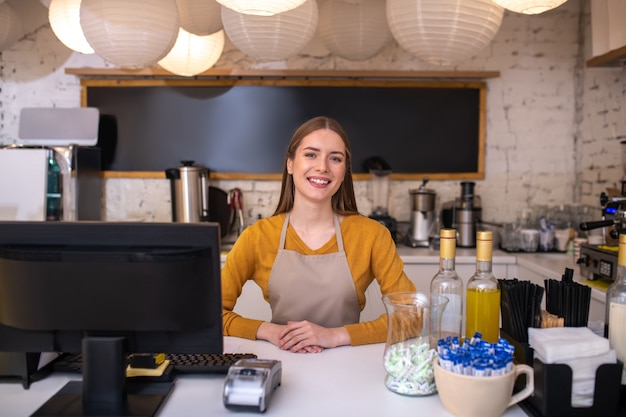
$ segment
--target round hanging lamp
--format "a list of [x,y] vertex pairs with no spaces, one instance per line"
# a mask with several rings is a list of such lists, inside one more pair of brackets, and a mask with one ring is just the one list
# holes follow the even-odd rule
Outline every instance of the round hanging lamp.
[[499,29],[502,22],[504,9],[490,0],[387,0],[387,19],[393,36],[401,47],[414,56],[427,63],[442,66],[448,66],[460,63],[474,56],[489,44]]
[[385,13],[385,0],[364,0],[347,2],[343,0],[326,0],[319,7],[318,35],[324,44],[333,54],[352,61],[358,61],[370,58],[378,53],[393,39],[387,21]]
[[0,51],[8,49],[14,45],[21,37],[24,31],[22,21],[20,17],[12,5],[2,0],[0,3]]
[[194,76],[203,72],[210,68],[217,62],[223,51],[225,40],[224,31],[220,30],[210,35],[200,36],[190,33],[181,28],[175,44],[170,51],[158,64],[165,69],[175,74],[183,76]]
[[316,0],[308,0],[302,5],[292,10],[272,16],[258,16],[239,13],[225,7],[222,8],[222,19],[226,33],[234,45],[247,55],[257,59],[272,60],[280,60],[285,59],[295,54],[306,46],[314,36],[318,20],[318,9]]
[[292,10],[302,5],[307,0],[216,0],[222,5],[236,12],[245,14],[261,16],[270,16]]
[[130,68],[140,68],[154,65],[167,54],[175,43],[180,25],[178,11],[174,0],[82,0],[80,8],[80,21],[86,38],[97,54],[106,60],[121,67]]
[[58,39],[66,46],[74,51],[85,54],[93,54],[94,50],[90,45],[85,37],[82,29],[80,25],[80,8],[81,0],[52,0],[49,4],[48,17],[52,30]]
[[222,29],[223,27],[221,19],[221,4],[214,0],[176,0],[177,5],[180,17],[180,26],[186,31],[193,34],[202,36],[212,34]]
[[568,0],[491,0],[495,3],[513,12],[525,14],[539,14],[553,9],[565,3]]

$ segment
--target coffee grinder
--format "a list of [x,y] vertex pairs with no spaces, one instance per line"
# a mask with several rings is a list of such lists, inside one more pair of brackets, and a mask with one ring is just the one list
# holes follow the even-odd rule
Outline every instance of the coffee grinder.
[[378,221],[390,230],[394,242],[396,238],[397,228],[397,221],[389,215],[388,209],[388,205],[390,190],[391,170],[370,169],[370,188],[372,204],[372,212],[369,217]]
[[467,181],[461,183],[462,192],[461,197],[443,204],[441,219],[443,227],[456,229],[457,233],[457,246],[462,247],[476,247],[476,235],[478,224],[482,222],[481,218],[482,214],[481,201],[479,196],[475,195],[474,191],[475,183]]
[[425,177],[421,185],[418,189],[413,189],[409,191],[411,202],[410,230],[406,238],[408,246],[415,247],[428,247],[430,237],[433,231],[433,228],[437,226],[437,216],[435,210],[436,195],[435,190],[427,189],[426,185],[429,179]]

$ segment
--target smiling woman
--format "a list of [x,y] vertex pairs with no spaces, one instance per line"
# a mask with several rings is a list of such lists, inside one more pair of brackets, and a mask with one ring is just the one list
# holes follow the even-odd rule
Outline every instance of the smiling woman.
[[[323,199],[328,196],[332,197],[341,185],[346,173],[346,156],[345,146],[338,134],[329,129],[319,129],[308,134],[299,145],[294,155],[287,160],[287,171],[293,179],[295,191],[303,201],[309,198],[314,200]],[[310,242],[306,242],[311,247],[316,248],[320,246],[311,246]]]
[[[351,173],[351,147],[346,132],[336,120],[326,117],[316,117],[307,121],[296,130],[287,148],[282,176],[281,193],[277,209],[273,216],[259,220],[244,230],[228,255],[222,273],[224,332],[228,335],[268,340],[282,349],[303,353],[314,353],[337,346],[382,342],[386,337],[386,318],[382,316],[373,321],[360,323],[360,313],[365,305],[365,292],[376,276],[382,292],[414,291],[415,287],[405,274],[389,230],[380,223],[358,213]],[[271,322],[242,317],[232,311],[247,280],[255,280],[272,310]]]
[[[349,214],[358,212],[355,199],[351,175],[352,171],[350,143],[347,135],[341,126],[334,120],[324,117],[317,117],[302,125],[295,133],[287,151],[283,172],[282,190],[280,199],[275,214],[287,212],[293,209],[297,194],[302,194],[301,198],[305,199],[310,188],[325,190],[322,196],[332,200],[332,208],[340,214]],[[312,187],[307,187],[304,183],[311,183]]]

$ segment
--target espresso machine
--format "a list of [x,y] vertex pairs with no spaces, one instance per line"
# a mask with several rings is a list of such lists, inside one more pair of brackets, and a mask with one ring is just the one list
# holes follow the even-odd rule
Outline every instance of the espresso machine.
[[447,202],[442,205],[442,212],[441,219],[443,228],[454,228],[457,232],[457,247],[476,247],[476,234],[482,215],[481,198],[474,193],[475,182],[466,181],[461,183],[461,196],[452,201]]
[[416,189],[409,190],[411,205],[410,230],[406,238],[408,246],[415,247],[429,247],[429,239],[433,231],[433,228],[437,226],[437,216],[435,211],[436,193],[434,190],[425,188],[429,179],[425,177],[420,187]]
[[602,228],[606,228],[604,237],[605,243],[600,245],[584,243],[580,246],[580,255],[576,262],[580,268],[581,275],[590,280],[603,279],[614,281],[616,277],[618,250],[618,244],[619,234],[624,232],[626,225],[626,196],[621,196],[611,197],[603,192],[600,197],[600,202],[602,206],[602,220],[597,221],[583,222],[579,224],[579,229],[584,232],[595,229]]
[[[610,195],[604,192],[600,193],[600,204],[602,208],[602,219],[598,221],[582,222],[579,226],[580,231],[585,232],[595,229],[603,228],[604,244],[595,244],[583,243],[580,247],[580,255],[576,262],[580,268],[581,275],[590,280],[603,279],[612,281],[616,280],[619,234],[626,232],[626,180],[621,180],[621,195]],[[624,175],[626,179],[626,141],[621,141],[622,157],[622,166]]]

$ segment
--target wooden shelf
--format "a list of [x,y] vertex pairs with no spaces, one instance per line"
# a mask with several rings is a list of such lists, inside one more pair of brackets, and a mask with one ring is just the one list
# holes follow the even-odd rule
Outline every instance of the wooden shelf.
[[587,61],[587,67],[623,67],[626,60],[626,46],[618,48],[601,55],[592,58]]
[[157,78],[180,79],[227,78],[276,78],[280,79],[287,78],[315,79],[320,78],[370,79],[481,79],[496,78],[500,76],[500,71],[363,71],[341,70],[258,70],[236,69],[210,69],[193,77],[184,77],[173,74],[159,67],[134,70],[121,68],[84,68],[66,68],[64,73],[87,78]]
[[[101,178],[110,179],[166,179],[165,170],[161,171],[102,171]],[[260,174],[240,173],[226,173],[210,172],[210,179],[219,180],[281,180],[281,174],[279,173]]]
[[[431,180],[479,180],[484,179],[484,173],[478,173],[392,173],[391,180],[399,180],[420,181],[427,177]],[[282,177],[280,173],[230,173],[210,172],[210,180],[238,180],[257,181],[261,180],[280,181]],[[105,179],[166,179],[164,171],[102,171],[101,177]],[[370,179],[369,173],[356,173],[352,175],[353,181],[365,181]]]

